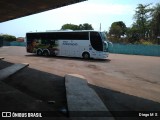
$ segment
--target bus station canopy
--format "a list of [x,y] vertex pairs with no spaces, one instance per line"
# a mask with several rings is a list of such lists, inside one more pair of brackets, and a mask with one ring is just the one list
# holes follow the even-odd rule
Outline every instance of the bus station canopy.
[[18,18],[30,15],[41,12],[57,8],[65,6],[76,3],[81,2],[86,0],[0,0],[0,22],[3,22],[17,18]]

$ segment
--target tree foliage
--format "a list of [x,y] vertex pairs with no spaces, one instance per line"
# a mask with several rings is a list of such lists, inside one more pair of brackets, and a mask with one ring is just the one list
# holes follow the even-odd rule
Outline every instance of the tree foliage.
[[93,28],[91,24],[85,23],[83,24],[76,25],[72,24],[64,24],[61,28],[61,30],[67,30],[65,29],[76,30],[93,30]]
[[150,26],[150,23],[151,13],[153,9],[152,9],[148,7],[152,4],[142,5],[144,4],[138,4],[138,7],[136,8],[136,12],[134,16],[135,22],[134,26],[135,24],[136,26],[139,30],[138,33],[139,31],[139,37],[143,39],[144,39],[149,35],[149,31],[148,30]]
[[[160,44],[160,39],[156,38],[159,36],[160,36],[160,3],[159,3],[155,5],[157,6],[150,6],[153,4],[145,4],[147,5],[139,4],[137,5],[134,16],[133,15],[134,21],[134,22],[131,27],[126,28],[125,24],[121,21],[115,22],[112,23],[109,32],[109,39],[110,39],[115,42],[135,43],[153,43]],[[126,37],[122,38],[123,34]]]
[[4,41],[13,42],[11,41],[16,41],[16,37],[15,36],[4,34],[6,35],[1,35],[1,39],[3,39]]
[[120,38],[120,37],[125,35],[126,30],[126,26],[125,23],[121,22],[123,21],[120,21],[112,23],[111,27],[110,28],[109,33],[111,36],[115,36],[116,38]]
[[[91,24],[85,23],[82,25],[81,24],[79,25],[80,29],[85,30],[93,30],[93,28]],[[80,28],[80,26],[81,26],[81,27]]]
[[152,16],[151,26],[152,36],[155,40],[157,37],[158,36],[160,36],[160,3],[159,3],[157,4],[156,5],[153,9]]

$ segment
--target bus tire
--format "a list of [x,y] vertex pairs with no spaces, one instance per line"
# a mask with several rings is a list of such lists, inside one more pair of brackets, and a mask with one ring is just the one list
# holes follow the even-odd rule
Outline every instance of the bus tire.
[[90,54],[88,52],[84,52],[82,55],[84,59],[89,59],[90,58]]
[[49,56],[49,52],[46,50],[44,50],[43,53],[44,56]]
[[38,49],[40,50],[37,50],[37,54],[38,56],[42,56],[42,50]]

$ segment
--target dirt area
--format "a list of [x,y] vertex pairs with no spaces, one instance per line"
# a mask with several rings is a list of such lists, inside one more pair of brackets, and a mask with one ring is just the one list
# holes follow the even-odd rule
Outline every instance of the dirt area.
[[[29,63],[29,68],[27,69],[32,69],[45,72],[47,74],[53,74],[62,77],[66,74],[81,74],[87,79],[91,86],[98,94],[104,103],[109,109],[111,111],[123,111],[128,110],[133,111],[143,110],[147,111],[154,110],[160,111],[160,73],[159,75],[160,67],[160,57],[143,56],[115,54],[110,54],[108,60],[85,60],[78,58],[54,57],[39,57],[33,54],[26,53],[25,47],[2,47],[0,50],[0,56],[6,58],[3,60],[13,63]],[[17,86],[17,82],[20,85],[20,80],[17,79],[17,81],[13,82],[9,80],[9,84],[12,84],[13,86]],[[36,90],[32,92],[26,94],[35,95],[39,96]],[[47,81],[45,82],[45,77],[42,82],[47,85]],[[48,99],[43,96],[42,92],[42,99]],[[18,74],[19,79],[22,78]],[[19,88],[23,90],[21,85]],[[32,72],[28,74],[33,75]],[[38,83],[34,83],[35,85]]]

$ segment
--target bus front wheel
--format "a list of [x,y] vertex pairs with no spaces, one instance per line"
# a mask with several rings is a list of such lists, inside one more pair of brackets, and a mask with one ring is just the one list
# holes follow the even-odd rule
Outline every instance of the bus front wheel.
[[89,59],[90,57],[90,56],[88,52],[84,52],[83,55],[82,55],[84,59]]

